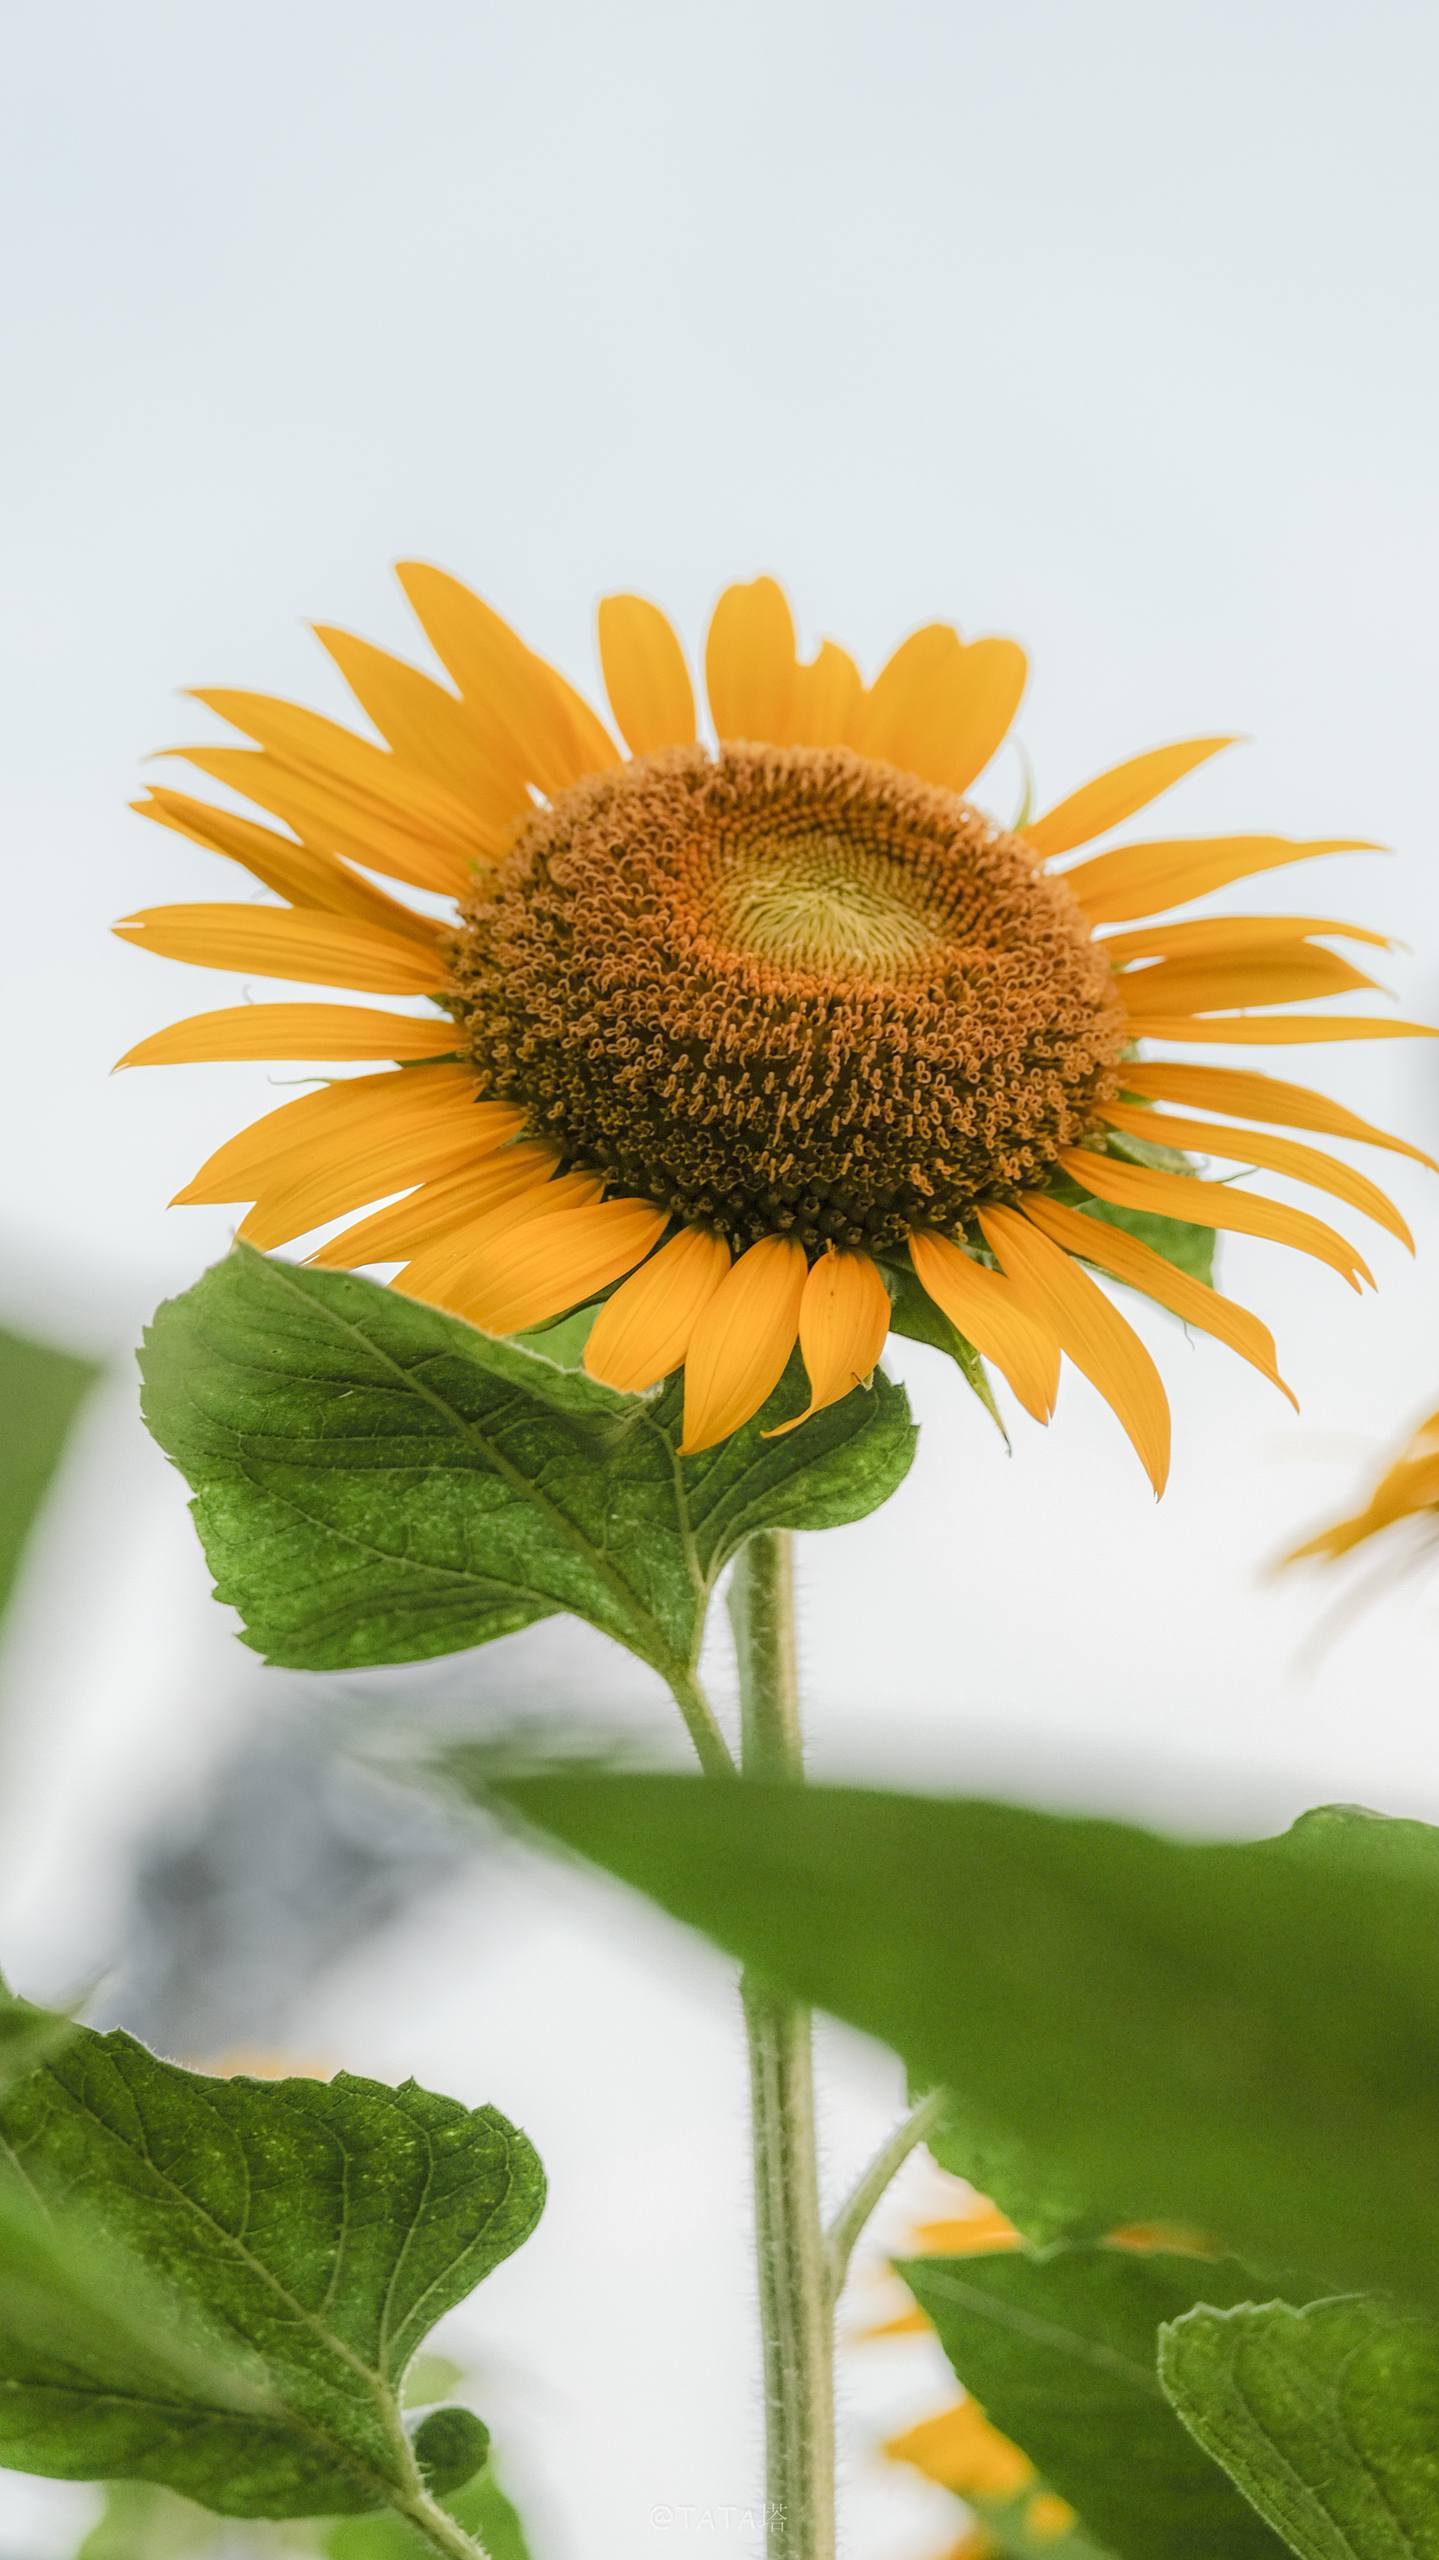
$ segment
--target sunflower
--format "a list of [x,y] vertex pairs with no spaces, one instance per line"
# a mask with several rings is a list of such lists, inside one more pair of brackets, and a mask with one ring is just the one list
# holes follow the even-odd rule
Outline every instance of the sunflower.
[[909,1276],[1041,1422],[1052,1415],[1063,1354],[1108,1398],[1159,1490],[1168,1468],[1169,1410],[1153,1360],[1092,1274],[1145,1294],[1282,1384],[1269,1331],[1136,1233],[1148,1217],[1268,1238],[1317,1257],[1357,1287],[1371,1275],[1353,1246],[1314,1215],[1151,1158],[1147,1140],[1267,1170],[1328,1192],[1409,1242],[1402,1218],[1370,1180],[1311,1144],[1226,1122],[1258,1121],[1419,1154],[1309,1089],[1232,1067],[1151,1059],[1137,1049],[1417,1035],[1414,1023],[1272,1010],[1376,984],[1332,943],[1385,946],[1380,933],[1314,914],[1148,922],[1266,870],[1354,843],[1246,835],[1128,842],[1061,867],[1231,742],[1210,736],[1142,753],[1011,827],[966,796],[1010,732],[1027,672],[1017,644],[931,624],[908,637],[869,684],[833,642],[801,661],[785,596],[767,577],[723,593],[704,646],[709,742],[679,639],[653,603],[619,594],[601,605],[598,640],[613,729],[473,593],[433,567],[404,565],[398,574],[448,683],[331,627],[318,634],[374,731],[369,737],[274,698],[221,689],[196,696],[249,742],[175,751],[277,825],[159,786],[141,812],[235,862],[276,899],[143,909],[117,930],[162,957],[429,1004],[393,1011],[348,1004],[255,1003],[189,1018],[132,1049],[122,1065],[256,1059],[387,1063],[284,1102],[211,1155],[178,1199],[249,1204],[239,1235],[269,1249],[367,1211],[310,1257],[326,1267],[396,1266],[394,1286],[503,1336],[600,1301],[583,1357],[592,1377],[637,1393],[684,1367],[684,1452],[712,1447],[760,1410],[800,1347],[810,1395],[787,1429],[869,1380]]

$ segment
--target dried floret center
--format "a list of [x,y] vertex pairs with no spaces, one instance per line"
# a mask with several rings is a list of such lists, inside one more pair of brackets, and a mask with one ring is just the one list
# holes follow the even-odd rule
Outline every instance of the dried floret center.
[[530,820],[509,858],[475,889],[451,948],[452,1000],[485,1091],[525,1105],[531,1127],[612,1180],[742,1244],[769,1233],[883,1249],[918,1224],[954,1231],[979,1199],[1006,1197],[1040,1177],[1113,1095],[1125,1028],[1107,969],[1063,884],[1040,874],[1023,842],[953,795],[845,750],[735,746],[671,749],[584,780]]

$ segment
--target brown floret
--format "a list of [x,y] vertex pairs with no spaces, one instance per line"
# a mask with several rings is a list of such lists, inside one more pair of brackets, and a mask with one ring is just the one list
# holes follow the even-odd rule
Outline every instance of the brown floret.
[[509,859],[475,890],[451,948],[452,998],[484,1091],[526,1105],[530,1127],[618,1184],[744,1245],[770,1233],[872,1248],[896,1245],[915,1224],[953,1230],[978,1200],[1002,1199],[1043,1175],[1115,1093],[1125,1025],[1103,960],[1063,883],[1041,875],[1023,843],[955,796],[843,749],[726,745],[716,758],[700,747],[671,749],[582,781],[529,822]]

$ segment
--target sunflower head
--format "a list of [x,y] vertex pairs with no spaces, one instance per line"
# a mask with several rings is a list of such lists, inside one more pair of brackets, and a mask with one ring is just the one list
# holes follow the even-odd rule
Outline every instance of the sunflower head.
[[1358,1286],[1369,1272],[1347,1240],[1309,1213],[1194,1174],[1173,1151],[1197,1149],[1328,1191],[1408,1239],[1398,1212],[1363,1174],[1276,1126],[1417,1153],[1308,1089],[1236,1068],[1164,1060],[1171,1044],[1261,1045],[1418,1032],[1381,1016],[1292,1014],[1293,1004],[1374,984],[1335,944],[1384,937],[1323,915],[1169,918],[1241,878],[1340,845],[1255,836],[1145,840],[1066,860],[1135,814],[1228,741],[1207,737],[1129,759],[1026,823],[1009,828],[970,793],[1009,733],[1026,675],[1018,646],[931,624],[903,643],[870,684],[833,642],[801,660],[786,600],[770,579],[726,591],[706,640],[707,729],[678,639],[656,607],[624,595],[601,607],[601,657],[618,739],[572,687],[454,579],[414,566],[401,573],[444,678],[327,628],[320,634],[373,728],[370,737],[262,695],[202,696],[252,743],[184,751],[275,825],[160,787],[143,811],[244,867],[274,901],[141,911],[119,930],[166,956],[407,1000],[403,1009],[273,1002],[199,1016],[141,1044],[124,1063],[245,1057],[391,1063],[286,1103],[216,1152],[179,1197],[251,1203],[240,1234],[278,1246],[367,1212],[315,1250],[320,1263],[390,1268],[399,1287],[500,1334],[594,1304],[585,1366],[613,1389],[640,1393],[684,1367],[686,1452],[708,1448],[760,1410],[800,1349],[810,1392],[782,1429],[866,1383],[911,1279],[1041,1421],[1051,1414],[1065,1356],[1111,1401],[1159,1487],[1168,1465],[1168,1406],[1150,1355],[1092,1275],[1102,1272],[1217,1337],[1282,1385],[1264,1326],[1154,1248],[1177,1220],[1298,1246]]
[[955,1232],[979,1201],[1013,1196],[1094,1126],[1097,1107],[1115,1098],[1125,1026],[1110,974],[1064,887],[1038,870],[1024,845],[961,798],[846,749],[731,745],[665,749],[584,781],[526,823],[509,860],[475,885],[450,950],[451,1002],[481,1087],[517,1104],[560,1153],[742,1250],[769,1235],[790,1236],[812,1256],[837,1245],[872,1252],[901,1248],[917,1224]]

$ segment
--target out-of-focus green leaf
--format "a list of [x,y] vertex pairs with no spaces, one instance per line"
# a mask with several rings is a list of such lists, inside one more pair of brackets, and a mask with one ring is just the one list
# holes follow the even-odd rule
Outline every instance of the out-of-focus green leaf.
[[904,2262],[899,2269],[938,2335],[960,2381],[1118,2560],[1280,2560],[1283,2546],[1174,2416],[1155,2369],[1159,2328],[1201,2299],[1227,2305],[1251,2291],[1253,2279],[1235,2263],[1112,2249],[1064,2247],[1039,2254],[1017,2251],[968,2258],[934,2257]]
[[[544,2179],[530,2144],[492,2109],[473,2111],[407,2083],[397,2091],[366,2080],[214,2080],[161,2061],[125,2035],[74,2028],[40,2066],[10,2081],[0,2105],[0,2205],[4,2290],[0,2334],[0,2462],[71,2480],[116,2476],[159,2482],[232,2516],[350,2513],[413,2500],[420,2472],[439,2493],[458,2485],[486,2455],[486,2430],[465,2410],[430,2412],[408,2442],[398,2399],[408,2365],[435,2321],[525,2240],[541,2209]],[[12,2038],[33,2051],[36,2013],[8,1998],[0,2007],[0,2055]]]
[[975,2108],[950,2093],[944,2122],[928,2137],[928,2147],[937,2164],[952,2175],[963,2178],[999,2208],[1031,2244],[1042,2247],[1063,2239],[1103,2237],[1105,2219],[1053,2163],[1012,2134],[995,2131]]
[[1308,1818],[1279,1840],[1222,1845],[1175,1842],[1117,1823],[1057,1817],[997,1804],[830,1788],[568,1770],[497,1782],[491,1767],[483,1780],[527,1820],[637,1887],[774,1981],[897,2047],[921,2085],[980,2089],[987,2123],[1012,2128],[1106,2227],[1157,2219],[1211,2234],[1256,2265],[1303,2269],[1309,2291],[1366,2286],[1439,2308],[1439,1831],[1340,1810]]
[[100,2517],[77,2550],[74,2560],[200,2560],[215,2550],[223,2529],[214,2515],[174,2493],[147,2482],[117,2481],[107,2484]]
[[99,1375],[98,1367],[84,1358],[0,1328],[0,1410],[4,1416],[4,1458],[0,1470],[0,1616],[4,1612],[16,1582],[24,1550],[83,1401]]
[[1188,2311],[1162,2333],[1161,2378],[1187,2428],[1303,2560],[1439,2560],[1439,2328],[1371,2298],[1349,2297],[1294,2309],[1282,2304]]
[[469,1647],[563,1609],[591,1621],[674,1682],[692,1671],[714,1580],[739,1544],[758,1527],[821,1528],[860,1517],[893,1491],[911,1462],[914,1434],[903,1392],[878,1374],[871,1394],[853,1394],[786,1437],[764,1441],[761,1429],[804,1403],[797,1366],[754,1423],[715,1450],[678,1462],[678,1389],[650,1398],[619,1397],[543,1351],[544,1335],[506,1343],[361,1278],[294,1267],[241,1248],[158,1314],[145,1347],[146,1419],[186,1477],[219,1597],[239,1610],[247,1639],[270,1660],[299,1668],[333,1668],[418,1659]]

